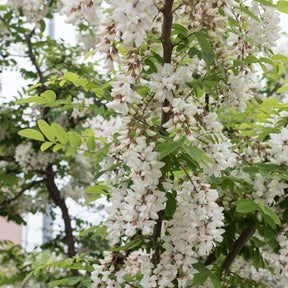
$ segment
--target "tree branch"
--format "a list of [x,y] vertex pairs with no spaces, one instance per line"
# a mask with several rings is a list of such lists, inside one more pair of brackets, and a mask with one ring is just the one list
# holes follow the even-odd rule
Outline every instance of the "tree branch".
[[15,162],[14,156],[10,155],[6,156],[0,156],[0,161]]
[[[173,19],[172,7],[173,7],[174,0],[166,0],[165,3],[161,9],[161,11],[163,14],[163,19],[161,39],[162,40],[163,56],[164,63],[171,63],[173,46],[170,39],[172,27]],[[160,262],[159,244],[158,240],[161,236],[161,230],[162,226],[163,218],[165,212],[166,211],[162,210],[158,212],[158,218],[154,226],[152,238],[155,245],[155,250],[152,259],[154,266],[155,266]],[[169,120],[170,116],[170,112],[166,112],[162,109],[170,105],[169,101],[165,98],[162,108],[161,126]]]
[[205,267],[206,266],[210,265],[214,262],[215,262],[217,258],[216,257],[214,253],[213,253],[209,255],[204,262]]
[[241,234],[235,243],[231,251],[227,256],[221,266],[221,270],[229,270],[230,267],[234,260],[242,249],[245,244],[250,237],[251,237],[255,230],[257,226],[257,224],[255,224],[252,226],[246,227],[242,232]]
[[[65,236],[68,248],[68,252],[67,254],[69,258],[73,258],[76,254],[75,249],[75,242],[72,229],[70,216],[69,215],[68,209],[64,199],[61,198],[60,193],[57,186],[56,186],[52,164],[47,165],[46,174],[46,185],[49,192],[50,196],[55,204],[57,206],[61,209],[62,217],[64,221],[65,231]],[[78,270],[76,270],[72,269],[71,271],[73,276],[78,276],[79,274]]]
[[0,208],[16,200],[22,195],[24,194],[24,192],[30,189],[34,186],[38,184],[42,183],[46,180],[43,179],[42,180],[36,181],[34,181],[29,184],[25,187],[20,190],[14,197],[3,201],[3,202],[0,203]]
[[[172,55],[173,47],[170,37],[171,37],[171,33],[173,20],[172,6],[173,7],[174,0],[166,0],[164,6],[160,9],[163,14],[162,34],[161,35],[162,44],[163,52],[163,57],[164,63],[168,63],[171,64]],[[162,109],[162,114],[161,125],[165,124],[169,119],[170,117],[170,112],[164,112]],[[165,99],[163,104],[163,108],[168,106],[170,105],[169,100]]]
[[38,64],[37,61],[33,52],[33,46],[31,40],[32,37],[34,33],[35,29],[35,27],[27,36],[26,34],[26,39],[28,46],[28,55],[32,63],[35,68],[40,79],[41,87],[41,91],[42,93],[45,92],[46,89],[44,77],[43,73]]

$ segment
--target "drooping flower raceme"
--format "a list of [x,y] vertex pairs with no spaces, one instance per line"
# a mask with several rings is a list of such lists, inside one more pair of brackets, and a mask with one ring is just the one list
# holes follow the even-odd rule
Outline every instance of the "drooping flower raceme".
[[153,18],[157,15],[157,10],[155,5],[158,1],[149,0],[145,1],[140,1],[134,0],[130,1],[120,0],[109,0],[108,3],[113,7],[111,17],[116,23],[116,32],[120,37],[121,40],[126,47],[133,46],[133,43],[135,43],[136,47],[140,47],[146,38],[146,32],[151,30],[153,22]]
[[48,7],[44,7],[44,0],[8,0],[8,6],[17,13],[19,9],[22,9],[24,15],[27,19],[27,22],[32,23],[38,23],[46,14],[48,10]]
[[[153,143],[147,144],[145,137],[138,137],[134,145],[121,156],[123,163],[130,168],[130,173],[127,177],[126,183],[120,184],[118,188],[113,190],[111,205],[108,209],[109,217],[108,215],[107,226],[108,238],[113,245],[119,241],[119,237],[124,231],[126,236],[131,236],[135,235],[137,229],[142,229],[143,233],[148,234],[152,232],[152,228],[158,218],[157,212],[165,208],[164,203],[166,199],[164,192],[159,190],[157,186],[159,183],[159,179],[162,175],[160,169],[165,164],[157,160],[158,152],[154,151],[155,147]],[[128,179],[131,181],[131,185],[126,184]]]
[[288,163],[288,130],[285,126],[285,128],[283,128],[279,134],[273,133],[271,133],[271,139],[267,143],[271,148],[272,149],[268,149],[270,156],[271,162],[279,165],[283,164],[287,165]]
[[221,234],[225,231],[221,228],[224,224],[223,208],[218,206],[215,202],[218,198],[218,192],[214,189],[210,189],[209,185],[204,183],[197,177],[192,176],[178,187],[177,200],[177,209],[171,221],[167,223],[166,234],[163,238],[165,251],[162,256],[161,260],[154,272],[159,280],[160,287],[174,287],[172,282],[180,269],[181,280],[180,287],[185,287],[186,280],[193,279],[193,274],[198,272],[191,266],[198,261],[199,256],[207,256],[215,245],[223,239]]
[[61,0],[63,4],[63,6],[61,10],[62,13],[66,14],[68,18],[66,20],[67,23],[76,23],[80,18],[82,16],[87,19],[90,24],[93,25],[97,24],[100,20],[101,15],[100,10],[100,6],[102,2],[102,0]]
[[24,172],[28,172],[29,170],[40,171],[44,171],[48,164],[52,163],[55,158],[55,154],[51,153],[46,153],[39,151],[36,152],[33,148],[31,142],[27,142],[19,145],[16,148],[15,155],[15,159],[19,164],[22,168]]
[[132,89],[132,85],[135,84],[135,80],[132,76],[128,75],[126,75],[128,76],[122,75],[118,77],[117,81],[110,83],[113,88],[111,92],[111,96],[114,97],[114,101],[109,102],[106,106],[111,109],[113,109],[118,112],[119,112],[124,115],[127,115],[129,110],[129,104],[138,104],[142,101],[142,97],[134,90]]
[[272,8],[268,6],[260,6],[256,1],[252,1],[252,12],[262,21],[258,21],[251,17],[247,21],[250,26],[247,34],[252,40],[257,42],[267,47],[271,48],[276,46],[276,43],[279,38],[280,28],[279,24],[280,22],[280,17],[279,12]]

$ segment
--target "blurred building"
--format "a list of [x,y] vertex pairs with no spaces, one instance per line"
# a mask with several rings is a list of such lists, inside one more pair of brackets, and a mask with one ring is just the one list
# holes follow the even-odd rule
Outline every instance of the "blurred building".
[[7,222],[5,218],[0,217],[0,241],[6,240],[10,240],[11,241],[16,245],[17,245],[22,243],[22,230],[23,230],[21,225],[18,225],[11,221]]

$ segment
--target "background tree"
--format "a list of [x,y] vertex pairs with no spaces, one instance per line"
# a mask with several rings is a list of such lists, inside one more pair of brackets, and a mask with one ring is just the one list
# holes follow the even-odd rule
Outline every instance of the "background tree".
[[[17,106],[11,94],[9,102],[1,104],[0,118],[1,122],[0,131],[0,156],[1,166],[0,215],[19,224],[25,224],[24,215],[29,212],[34,214],[38,212],[47,213],[47,204],[52,203],[51,217],[56,220],[56,207],[60,210],[64,225],[63,231],[53,231],[52,239],[40,247],[47,251],[41,256],[34,252],[23,255],[23,250],[18,247],[12,247],[3,242],[1,261],[3,266],[9,266],[7,275],[1,275],[1,284],[16,287],[17,283],[21,283],[27,274],[33,269],[42,264],[67,257],[72,258],[84,252],[96,258],[101,257],[101,250],[106,246],[106,242],[95,235],[91,238],[92,233],[76,238],[74,236],[92,225],[87,219],[72,215],[66,199],[72,199],[82,205],[89,199],[88,194],[84,195],[84,189],[93,184],[93,174],[97,168],[91,165],[91,161],[87,161],[80,152],[68,158],[64,153],[44,153],[39,150],[39,144],[35,141],[28,141],[17,134],[21,130],[35,125],[40,118],[55,122],[54,127],[63,127],[88,134],[93,132],[81,127],[86,123],[89,114],[90,122],[97,109],[103,110],[97,97],[88,89],[84,89],[80,86],[76,88],[68,78],[74,73],[95,80],[94,89],[103,81],[92,64],[77,63],[76,59],[83,54],[83,49],[80,45],[70,46],[62,40],[55,41],[48,36],[44,17],[51,18],[56,8],[52,1],[31,4],[17,1],[12,1],[1,7],[1,37],[1,69],[7,69],[11,67],[19,70],[23,78],[29,80],[29,86],[37,84],[33,90],[29,91],[28,87],[24,87],[19,93],[21,98],[25,95],[43,95],[52,101],[56,95],[58,100],[70,98],[69,107],[74,109],[70,111],[56,109],[52,106],[43,108],[37,105],[31,109],[27,104]],[[38,279],[41,288],[47,282],[69,274],[55,274],[52,278],[44,273]],[[94,130],[103,129],[106,119],[98,117],[98,122]],[[30,63],[30,68],[22,68],[21,61],[25,57]],[[72,275],[77,276],[78,272],[70,262],[71,271]],[[90,222],[101,222],[101,213]],[[84,105],[90,105],[90,112],[83,113]],[[96,213],[101,207],[89,208]],[[64,77],[60,88],[58,78]],[[109,131],[104,132],[109,136]],[[47,260],[50,254],[51,260]],[[49,78],[53,80],[48,83]],[[88,81],[83,82],[89,85]]]

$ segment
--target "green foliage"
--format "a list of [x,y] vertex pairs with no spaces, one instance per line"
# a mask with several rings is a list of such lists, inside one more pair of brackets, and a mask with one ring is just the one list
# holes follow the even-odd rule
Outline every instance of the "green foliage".
[[176,196],[177,194],[174,190],[173,193],[166,193],[167,200],[165,210],[164,220],[168,220],[172,219],[173,216],[176,210],[177,205]]
[[243,200],[240,200],[235,203],[236,207],[236,212],[243,214],[249,214],[255,211],[259,208],[258,206],[254,201],[246,199],[241,199]]
[[287,14],[288,14],[288,2],[286,1],[278,1],[276,4],[276,9],[277,7],[278,11],[283,12]]
[[[193,281],[195,284],[200,285],[204,283],[203,281],[202,283],[203,279],[204,281],[209,277],[212,283],[213,283],[213,287],[217,288],[221,288],[221,284],[217,276],[211,271],[207,268],[201,263],[192,264],[194,265],[192,266],[200,272],[194,276]],[[205,280],[204,279],[205,278]]]
[[27,128],[18,132],[20,136],[32,139],[40,141],[45,141],[44,137],[41,132],[38,131],[34,129]]

